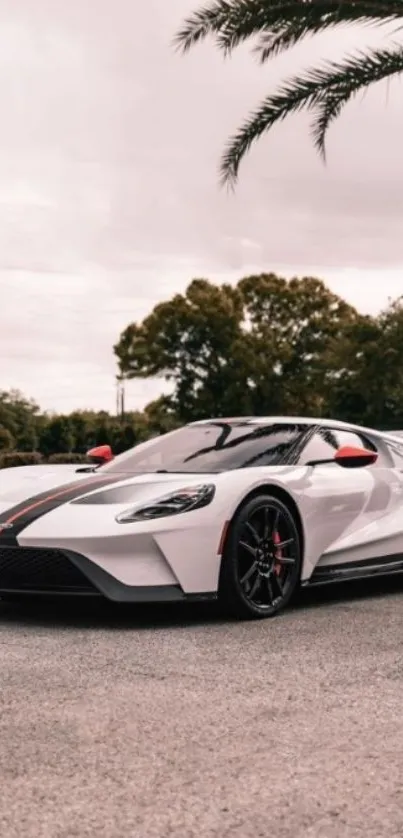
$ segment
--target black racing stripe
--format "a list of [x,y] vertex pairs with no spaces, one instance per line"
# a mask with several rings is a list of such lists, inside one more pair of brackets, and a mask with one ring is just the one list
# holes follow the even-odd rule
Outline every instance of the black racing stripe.
[[0,545],[17,546],[17,536],[28,526],[38,519],[62,505],[71,501],[93,490],[111,485],[122,480],[122,475],[109,476],[97,476],[60,485],[51,490],[32,496],[22,502],[0,514]]

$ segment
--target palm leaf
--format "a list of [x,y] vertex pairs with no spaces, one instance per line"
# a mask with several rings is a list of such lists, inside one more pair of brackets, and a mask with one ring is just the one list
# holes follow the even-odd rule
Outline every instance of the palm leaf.
[[231,138],[222,158],[220,169],[221,182],[230,186],[236,185],[240,163],[254,142],[275,125],[290,115],[304,109],[311,110],[319,109],[313,129],[317,147],[324,149],[324,139],[329,123],[338,114],[341,107],[360,90],[375,82],[402,72],[403,68],[403,46],[397,45],[395,49],[375,49],[368,52],[362,52],[349,56],[342,63],[327,62],[309,70],[300,76],[294,77],[275,94],[266,98],[260,106],[246,121],[236,134]]
[[316,111],[316,115],[312,124],[312,134],[315,146],[325,161],[326,157],[326,137],[330,125],[340,114],[343,107],[358,93],[373,83],[394,75],[400,74],[403,70],[403,50],[400,45],[394,53],[389,52],[388,61],[384,60],[384,53],[377,54],[371,56],[371,61],[367,65],[367,56],[363,55],[362,60],[361,74],[346,75],[344,82],[327,90]]
[[403,0],[330,0],[213,0],[210,4],[202,8],[186,19],[174,39],[174,43],[181,51],[186,52],[192,47],[210,35],[216,36],[216,42],[219,48],[228,53],[245,40],[257,34],[261,34],[261,39],[255,50],[262,61],[295,44],[310,34],[316,34],[338,25],[349,23],[387,23],[403,16]]
[[314,140],[314,144],[324,161],[326,161],[326,138],[328,129],[330,125],[340,114],[343,107],[354,94],[352,91],[347,93],[332,91],[329,92],[317,108],[316,115],[312,124],[311,132]]
[[[281,6],[281,11],[271,25],[266,27],[253,51],[257,56],[261,64],[295,46],[307,37],[320,34],[333,27],[349,24],[357,24],[371,26],[378,26],[387,25],[403,17],[403,4],[402,0],[393,3],[375,4],[370,2],[344,3],[330,2],[324,3],[319,0],[311,0],[310,4],[301,14],[301,5],[296,3],[297,7],[293,16],[288,9]],[[233,36],[233,45],[236,45],[235,36]]]

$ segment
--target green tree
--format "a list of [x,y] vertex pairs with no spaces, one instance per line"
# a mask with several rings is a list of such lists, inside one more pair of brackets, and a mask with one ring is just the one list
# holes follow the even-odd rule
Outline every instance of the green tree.
[[230,412],[242,412],[249,409],[248,388],[242,356],[246,350],[242,340],[243,301],[239,290],[228,285],[217,286],[204,279],[194,279],[184,295],[177,294],[170,301],[158,304],[142,324],[131,323],[124,331],[114,349],[123,376],[127,378],[140,378],[161,377],[174,384],[173,410],[183,422],[193,418],[196,412],[201,416],[218,415],[225,404]]
[[176,295],[168,302],[157,305],[149,316],[140,324],[130,324],[115,347],[122,374],[129,378],[162,377],[175,385],[172,397],[163,397],[162,404],[182,421],[211,416],[288,413],[326,414],[328,393],[338,359],[335,348],[343,338],[344,329],[361,319],[356,310],[330,292],[320,280],[309,278],[286,280],[273,274],[245,277],[235,287],[214,285],[206,280],[193,280],[183,295]]
[[74,441],[74,451],[81,454],[85,454],[89,448],[93,446],[94,430],[95,423],[94,420],[95,413],[91,411],[73,411],[69,416],[69,424]]
[[12,435],[8,429],[1,425],[0,426],[0,451],[3,453],[9,451],[13,449],[15,444],[15,441]]
[[329,410],[340,418],[366,425],[387,429],[403,429],[403,297],[394,301],[375,318],[363,318],[346,330],[344,341],[340,343],[338,350],[339,375],[335,377],[330,393]]
[[56,453],[71,453],[75,447],[75,441],[70,420],[68,416],[57,415],[49,417],[41,432],[39,443],[39,451],[46,456],[52,455]]
[[149,434],[148,420],[145,414],[137,411],[127,412],[123,418],[109,415],[106,411],[93,412],[89,411],[76,411],[68,417],[75,439],[75,452],[86,453],[90,448],[103,444],[110,444],[115,454],[119,453],[146,439]]
[[144,413],[150,435],[165,433],[175,429],[180,425],[180,421],[176,415],[174,401],[171,396],[163,395],[146,406]]
[[177,425],[178,421],[172,410],[165,405],[163,399],[150,404],[145,411],[127,411],[123,417],[111,415],[106,411],[77,410],[68,415],[41,413],[37,405],[18,391],[0,392],[0,467],[36,463],[44,459],[50,462],[80,462],[90,448],[103,444],[110,444],[115,454],[120,453],[158,433],[166,431]]
[[345,331],[353,324],[360,322],[360,316],[356,310],[330,291],[322,281],[313,277],[295,278],[288,281],[273,274],[245,277],[238,285],[244,300],[244,320],[251,325],[247,337],[252,350],[249,354],[253,364],[249,377],[254,394],[253,413],[272,413],[324,415],[328,412],[327,403],[332,380],[338,369],[338,355],[336,349],[344,340]]
[[109,442],[114,453],[118,454],[146,440],[150,435],[150,430],[148,426],[147,418],[144,414],[135,411],[133,412],[127,412],[124,417],[111,417],[110,428],[111,432]]
[[[384,0],[377,2],[370,0],[301,0],[295,3],[288,0],[211,0],[208,4],[185,20],[175,39],[176,46],[185,52],[208,36],[213,36],[219,49],[226,55],[250,38],[257,38],[254,51],[262,65],[309,37],[333,28],[347,25],[396,23],[396,31],[400,30],[403,19],[403,0]],[[308,70],[290,78],[274,93],[269,95],[248,118],[230,140],[221,161],[221,181],[232,185],[236,182],[241,161],[254,142],[285,118],[304,109],[313,114],[312,133],[315,145],[325,159],[325,140],[329,126],[351,99],[374,83],[401,74],[403,70],[403,46],[393,41],[385,48],[360,50],[338,62],[324,61]]]
[[39,406],[33,401],[24,397],[20,391],[16,390],[0,391],[0,424],[9,431],[14,439],[19,451],[33,451],[37,450],[38,440]]

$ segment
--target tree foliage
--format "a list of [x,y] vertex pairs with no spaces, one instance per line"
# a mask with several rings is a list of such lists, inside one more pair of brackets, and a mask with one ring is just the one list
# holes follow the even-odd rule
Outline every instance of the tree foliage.
[[[262,64],[293,47],[308,37],[339,26],[363,24],[382,26],[396,22],[396,31],[401,29],[403,18],[403,0],[314,0],[210,0],[209,4],[201,8],[185,20],[175,39],[176,47],[185,52],[207,37],[212,36],[218,48],[227,55],[249,38],[258,38],[253,49]],[[236,182],[240,164],[251,145],[278,122],[299,111],[306,110],[312,114],[312,136],[319,151],[325,158],[325,140],[329,126],[351,99],[374,83],[402,74],[403,68],[403,46],[391,40],[389,46],[357,51],[338,62],[324,61],[289,79],[259,105],[230,140],[222,158],[220,171],[222,182],[232,185]]]
[[[197,405],[203,416],[215,414],[221,409],[224,390],[228,409],[236,400],[242,402],[246,383],[243,377],[241,339],[242,335],[243,301],[238,289],[227,285],[219,287],[204,279],[196,279],[191,282],[185,295],[176,294],[170,301],[159,304],[141,324],[131,323],[123,333],[115,349],[122,374],[127,378],[163,377],[175,385],[175,394],[172,406],[181,419],[186,421],[193,416]],[[247,409],[247,402],[242,406]]]
[[403,429],[403,297],[394,301],[376,318],[365,317],[345,333],[345,339],[340,344],[339,355],[342,374],[335,382],[332,390],[329,409],[359,423],[394,429]]
[[142,378],[160,376],[173,384],[174,392],[170,400],[171,408],[183,422],[196,416],[316,412],[320,414],[326,405],[326,389],[331,387],[327,364],[337,349],[345,330],[362,320],[361,316],[343,300],[330,292],[322,281],[310,277],[288,281],[273,274],[244,277],[235,287],[226,285],[218,286],[206,280],[193,280],[183,295],[176,295],[169,301],[158,305],[142,323],[129,325],[115,347],[121,373],[125,378]]
[[19,451],[31,451],[36,449],[38,442],[38,428],[39,406],[33,401],[27,398],[17,390],[8,391],[0,391],[0,427],[7,430],[10,436],[9,441],[11,448],[14,441],[18,439]]
[[110,444],[116,454],[152,436],[166,432],[187,421],[214,416],[259,415],[305,415],[336,418],[380,428],[403,429],[403,297],[394,301],[376,317],[361,314],[344,300],[330,291],[321,280],[311,277],[285,279],[270,273],[244,277],[235,285],[218,285],[205,279],[192,280],[184,293],[157,305],[142,322],[128,324],[114,348],[123,379],[160,377],[172,390],[146,406],[144,411],[125,412],[124,417],[111,416],[107,411],[76,410],[68,415],[42,413],[37,405],[17,391],[0,392],[0,467],[40,462],[71,462],[85,460],[86,450],[99,444]]
[[[124,417],[112,416],[105,411],[76,411],[67,415],[42,414],[36,406],[32,416],[32,403],[16,392],[0,394],[0,408],[2,419],[0,426],[0,467],[43,462],[80,462],[86,460],[85,454],[91,448],[99,444],[110,444],[113,450],[117,454],[148,438],[154,431],[147,412],[127,412]],[[32,420],[33,426],[30,432],[31,447],[27,448],[28,441],[26,428]],[[15,418],[16,412],[21,421],[19,426]],[[5,403],[7,407],[7,413],[3,408]],[[25,423],[23,414],[25,409]]]

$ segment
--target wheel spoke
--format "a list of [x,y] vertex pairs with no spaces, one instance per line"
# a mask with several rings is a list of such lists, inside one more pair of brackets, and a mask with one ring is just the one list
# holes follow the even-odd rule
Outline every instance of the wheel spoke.
[[[271,582],[275,581],[275,587],[277,588],[278,592],[278,596],[282,598],[284,591],[278,575],[275,572],[271,574]],[[277,599],[278,597],[274,597],[274,599]]]
[[269,513],[269,508],[265,505],[263,512],[263,539],[267,539],[268,538],[270,534]]
[[280,542],[276,543],[276,549],[282,549],[285,547],[290,545],[291,544],[295,543],[295,539],[292,537]]
[[243,585],[247,582],[249,581],[249,580],[255,571],[256,573],[257,567],[257,562],[254,562],[250,567],[248,570],[240,580],[241,585]]
[[249,553],[255,558],[257,550],[246,542],[240,540],[239,545]]
[[275,560],[275,564],[276,563],[284,565],[291,565],[295,564],[295,558],[293,557],[276,556]]
[[250,523],[251,522],[246,522],[245,526],[251,534],[255,540],[257,545],[261,543],[261,538],[256,530]]
[[258,574],[248,594],[248,595],[251,600],[257,592],[260,587],[261,583],[262,577]]
[[270,600],[270,604],[274,604],[273,603],[275,599],[273,588],[271,583],[270,576],[266,577],[266,583],[269,596]]
[[272,526],[272,532],[276,532],[278,530],[278,526],[280,517],[280,510],[278,509],[276,509]]

